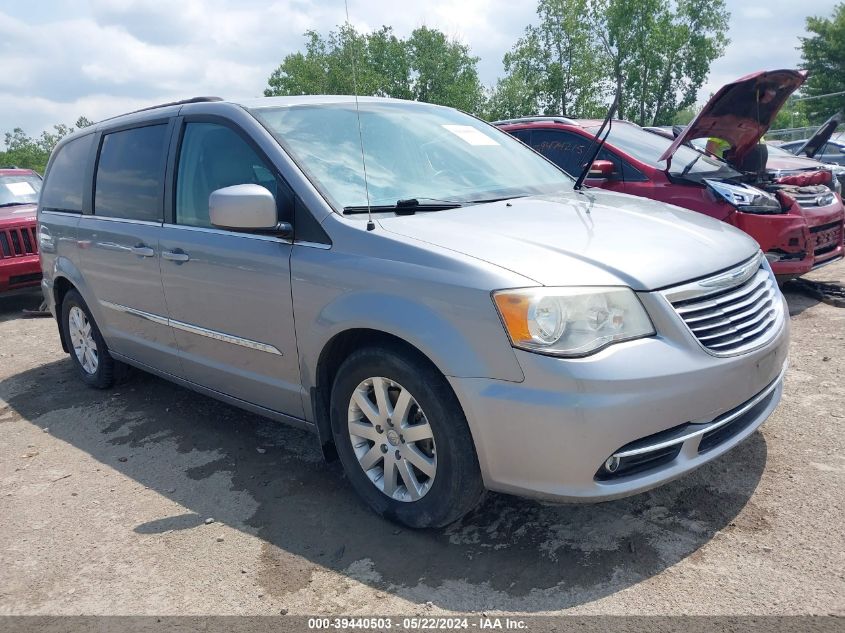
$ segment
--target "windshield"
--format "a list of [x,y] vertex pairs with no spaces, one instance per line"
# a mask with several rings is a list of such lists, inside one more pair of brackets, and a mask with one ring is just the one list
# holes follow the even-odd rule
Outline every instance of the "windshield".
[[779,146],[767,145],[767,151],[768,155],[783,156],[792,158],[796,155]]
[[[672,143],[673,141],[658,134],[646,131],[639,127],[628,123],[615,121],[608,138],[608,143],[633,157],[655,168],[665,171],[667,166],[666,162],[658,159]],[[685,145],[680,145],[672,158],[669,173],[673,175],[683,175],[695,178],[710,177],[719,172],[721,177],[727,171],[732,171],[726,163]],[[594,134],[598,131],[598,126],[587,129]]]
[[0,207],[27,204],[33,204],[37,203],[42,182],[40,177],[34,174],[22,174],[20,175],[0,175]]
[[[422,204],[431,201],[455,201],[464,202],[551,193],[572,188],[572,179],[558,168],[507,134],[456,110],[412,102],[361,102],[360,119],[369,189],[370,202],[373,206],[394,205],[397,201],[415,199]],[[250,111],[271,132],[336,209],[365,206],[367,202],[363,174],[361,148],[354,102],[300,106],[255,108]]]

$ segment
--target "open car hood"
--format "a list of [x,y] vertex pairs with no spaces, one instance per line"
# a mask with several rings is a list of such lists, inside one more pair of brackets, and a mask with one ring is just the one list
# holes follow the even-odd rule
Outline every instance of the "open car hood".
[[727,141],[733,150],[734,160],[738,162],[759,142],[790,95],[803,84],[807,76],[806,71],[784,69],[753,73],[724,86],[717,91],[691,123],[677,136],[672,144],[659,159],[668,160],[681,145],[697,138],[714,137]]
[[812,159],[830,139],[836,129],[845,119],[845,110],[842,110],[832,116],[820,126],[813,136],[794,152],[799,155],[804,154]]

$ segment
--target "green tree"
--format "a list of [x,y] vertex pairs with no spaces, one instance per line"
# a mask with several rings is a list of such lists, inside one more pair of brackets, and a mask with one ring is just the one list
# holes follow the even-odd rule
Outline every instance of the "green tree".
[[491,91],[487,113],[489,118],[504,118],[533,114],[557,114],[575,116],[590,116],[600,112],[609,88],[605,66],[605,55],[592,27],[588,0],[540,0],[537,9],[538,25],[529,25],[511,51],[505,54],[503,61],[505,74]]
[[701,110],[701,107],[697,105],[691,105],[678,110],[673,117],[671,123],[673,125],[688,125],[698,114]]
[[712,61],[721,55],[728,41],[726,35],[729,17],[724,0],[548,0],[540,0],[537,11],[540,24],[527,27],[524,35],[504,58],[506,74],[491,92],[487,115],[497,117],[539,113],[555,113],[586,117],[602,114],[615,87],[621,83],[619,116],[644,125],[670,124],[679,111],[694,104],[697,92],[706,79]]
[[771,130],[777,130],[791,128],[798,128],[810,126],[810,121],[808,115],[807,102],[789,99],[777,115],[771,126]]
[[55,146],[61,139],[77,130],[92,125],[91,121],[84,117],[79,117],[74,125],[57,124],[53,126],[52,131],[43,131],[39,137],[35,138],[29,136],[20,128],[15,128],[10,132],[5,132],[5,151],[0,151],[0,167],[7,166],[14,166],[26,169],[32,169],[42,174],[52,151]]
[[477,65],[479,58],[471,55],[468,47],[460,42],[450,40],[441,31],[423,26],[413,31],[409,39],[405,42],[411,71],[411,93],[414,100],[455,107],[471,113],[479,112],[484,104],[484,91],[478,76]]
[[413,31],[408,39],[397,38],[391,27],[385,26],[371,33],[359,33],[348,23],[324,37],[314,31],[306,32],[305,51],[287,55],[268,80],[265,96],[316,94],[353,94],[357,85],[358,94],[421,100],[476,112],[482,107],[484,100],[483,88],[477,75],[478,58],[471,55],[467,46],[452,40],[438,30],[422,27]]
[[[808,17],[806,23],[807,30],[811,35],[802,38],[800,47],[804,68],[809,71],[809,77],[801,93],[806,96],[818,96],[845,91],[845,3],[839,3],[834,9],[833,14],[830,18],[816,17]],[[845,106],[845,94],[840,96],[817,99],[807,102],[807,108],[812,123],[819,123]]]
[[711,63],[721,55],[728,42],[726,34],[730,15],[726,9],[724,0],[678,0],[672,4],[667,0],[602,0],[594,6],[594,19],[609,59],[609,65],[614,81],[622,81],[623,89],[620,98],[620,116],[643,125],[670,124],[679,111],[694,104],[698,90],[706,80]]

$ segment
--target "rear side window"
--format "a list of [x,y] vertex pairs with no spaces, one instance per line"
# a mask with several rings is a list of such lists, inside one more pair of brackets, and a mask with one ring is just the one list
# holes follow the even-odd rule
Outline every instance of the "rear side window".
[[95,181],[94,214],[100,216],[150,221],[162,221],[163,185],[168,125],[160,124],[105,134],[102,142]]
[[515,137],[519,140],[526,144],[530,144],[531,132],[530,130],[516,130],[514,131],[509,131],[510,134]]
[[534,130],[531,139],[532,146],[538,151],[575,178],[580,174],[581,166],[586,159],[586,153],[590,142],[587,138],[567,132],[552,130]]
[[[592,141],[584,136],[570,132],[555,130],[534,130],[531,137],[531,143],[532,147],[574,177],[578,177],[588,157]],[[623,165],[619,158],[608,151],[603,147],[595,159],[600,160],[608,160],[614,163],[616,177],[622,177]]]
[[41,194],[41,205],[43,210],[48,210],[81,213],[82,209],[83,193],[85,186],[85,175],[94,135],[90,134],[70,141],[61,146],[54,157]]

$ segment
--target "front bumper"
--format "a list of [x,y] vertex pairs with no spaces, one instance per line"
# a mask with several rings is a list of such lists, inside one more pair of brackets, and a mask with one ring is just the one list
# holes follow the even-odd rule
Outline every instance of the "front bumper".
[[842,258],[845,251],[843,246],[845,214],[842,204],[837,197],[836,203],[827,207],[817,208],[805,208],[804,213],[808,224],[810,235],[810,243],[809,248],[814,256],[814,269]]
[[[615,345],[585,359],[561,359],[515,350],[526,379],[519,383],[480,378],[449,378],[465,412],[473,435],[485,484],[491,490],[558,501],[603,501],[642,492],[676,478],[729,451],[758,428],[778,405],[782,392],[782,375],[787,359],[789,335],[788,317],[783,319],[779,332],[763,348],[739,356],[716,358],[701,348],[677,316],[648,294],[641,296],[661,335]],[[645,468],[634,469],[623,476],[603,479],[600,474],[606,461],[614,455],[665,439],[685,432],[678,451]],[[712,425],[740,410],[741,424],[725,424],[721,433]],[[783,298],[783,314],[789,314]]]
[[38,254],[33,255],[18,256],[0,259],[0,293],[31,287],[38,287],[41,282],[41,268]]
[[788,213],[771,215],[752,214],[736,211],[726,221],[752,236],[758,243],[762,251],[766,254],[774,273],[780,277],[797,277],[812,270],[815,260],[811,242],[811,237],[807,220],[796,202]]

